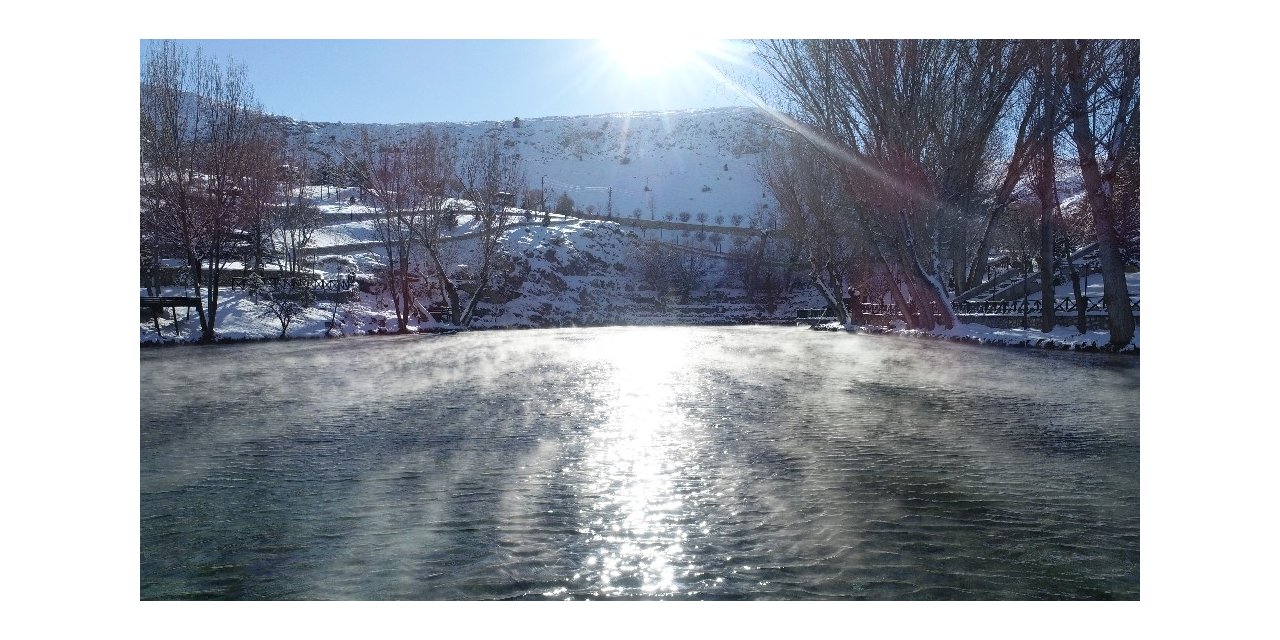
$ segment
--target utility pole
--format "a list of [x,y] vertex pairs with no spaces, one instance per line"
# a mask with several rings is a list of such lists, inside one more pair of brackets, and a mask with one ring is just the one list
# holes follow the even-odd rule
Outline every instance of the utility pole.
[[612,219],[613,215],[612,202],[612,189],[611,185],[608,189],[607,210],[607,217]]
[[545,197],[546,193],[545,188],[545,175],[544,175],[541,182],[542,186],[541,195],[541,207],[543,214],[542,226],[549,227],[550,221],[550,215],[545,205]]

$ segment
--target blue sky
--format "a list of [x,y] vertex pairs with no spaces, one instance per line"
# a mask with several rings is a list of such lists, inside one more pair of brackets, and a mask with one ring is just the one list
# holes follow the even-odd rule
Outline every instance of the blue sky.
[[[720,80],[718,73],[749,74],[749,50],[744,42],[700,43],[695,55],[688,40],[647,40],[635,46],[591,40],[389,40],[178,40],[184,46],[224,61],[232,59],[244,65],[258,100],[267,111],[303,120],[375,123],[504,120],[519,116],[523,118],[746,105],[751,103]],[[144,57],[149,40],[140,43]]]

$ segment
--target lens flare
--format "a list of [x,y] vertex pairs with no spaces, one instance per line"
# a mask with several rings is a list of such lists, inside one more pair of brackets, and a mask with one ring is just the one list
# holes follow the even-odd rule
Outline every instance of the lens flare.
[[600,40],[600,45],[612,61],[626,73],[633,76],[650,77],[685,70],[706,56],[714,55],[722,46],[718,40],[679,38],[612,38]]

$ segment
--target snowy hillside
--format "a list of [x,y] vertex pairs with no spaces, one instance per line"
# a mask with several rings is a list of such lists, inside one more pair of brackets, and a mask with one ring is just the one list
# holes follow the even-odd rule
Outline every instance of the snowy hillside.
[[756,109],[732,108],[524,119],[499,122],[431,123],[390,125],[285,121],[292,136],[304,137],[317,154],[312,159],[317,165],[345,141],[355,143],[363,126],[377,140],[398,140],[426,127],[447,131],[464,145],[477,138],[495,133],[522,158],[529,188],[541,188],[545,181],[548,207],[562,193],[567,193],[582,210],[591,205],[606,213],[612,188],[612,206],[615,216],[629,216],[638,208],[644,218],[661,219],[665,212],[706,213],[709,221],[720,215],[726,220],[736,213],[748,219],[762,204],[770,202],[756,175],[756,162],[773,132]]
[[[313,167],[337,166],[344,143],[354,144],[365,127],[374,140],[394,142],[427,126],[446,130],[464,146],[480,136],[496,135],[522,157],[530,189],[546,184],[548,206],[562,193],[569,193],[579,210],[613,211],[613,222],[552,215],[550,226],[541,226],[541,214],[510,208],[514,225],[504,237],[506,261],[471,325],[479,329],[614,324],[677,324],[715,322],[791,322],[797,309],[825,306],[825,302],[770,241],[762,253],[752,218],[775,207],[756,177],[756,166],[774,131],[752,108],[543,118],[505,122],[375,125],[286,121],[287,131],[314,151]],[[306,252],[312,270],[319,278],[357,277],[362,285],[350,300],[321,302],[309,307],[283,332],[292,337],[386,333],[398,329],[390,299],[377,282],[388,262],[375,233],[373,202],[356,186],[307,186],[304,198],[319,209],[323,219]],[[260,299],[241,288],[223,288],[216,332],[224,340],[279,337],[283,328]],[[444,262],[463,280],[477,260],[474,219],[462,212],[446,238]],[[141,342],[191,341],[199,331],[194,321],[168,313],[153,319],[145,310],[139,324]],[[407,328],[426,331],[448,328],[424,310],[427,306],[448,304],[431,279],[424,255],[415,256],[410,268],[422,275],[413,298],[422,306]],[[981,341],[1030,342],[1025,332],[967,325],[959,332]],[[1103,344],[1106,338],[1091,334],[1073,338],[1053,337],[1061,344]],[[175,284],[158,293],[162,295],[192,295],[195,291]],[[746,276],[744,256],[756,256],[758,270]],[[1100,295],[1100,281],[1087,282],[1090,294]],[[657,277],[652,273],[656,252],[663,256]],[[666,223],[668,212],[689,225]],[[1138,292],[1137,273],[1130,278],[1131,292]],[[457,211],[465,212],[471,204],[458,201]],[[1070,196],[1063,203],[1071,210],[1076,199]],[[1064,183],[1075,177],[1065,170]]]
[[[663,271],[691,270],[684,288],[673,284],[657,285],[643,272],[646,259],[661,236],[635,226],[626,219],[616,222],[550,216],[549,227],[525,210],[510,209],[512,228],[504,235],[505,262],[471,326],[478,329],[619,324],[671,324],[743,322],[789,323],[798,308],[823,304],[811,287],[799,286],[789,290],[776,281],[772,290],[747,291],[729,253],[716,250],[708,241],[689,243],[702,233],[688,234],[682,242],[669,230],[661,244],[674,252],[676,264],[663,266]],[[387,266],[387,257],[376,238],[373,207],[359,200],[359,190],[351,187],[308,186],[304,197],[318,208],[323,219],[307,252],[312,273],[325,280],[353,275],[363,284],[352,299],[320,301],[304,310],[288,327],[287,336],[361,335],[396,331],[396,319],[388,293],[379,286],[377,274]],[[279,337],[282,329],[262,297],[223,283],[217,326],[219,338],[233,340]],[[475,218],[462,212],[442,245],[443,259],[457,277],[466,280],[470,265],[478,264]],[[141,342],[193,341],[199,325],[181,313],[154,319],[145,310],[139,324]],[[414,298],[423,307],[448,303],[430,277],[426,257],[419,248],[411,259],[410,270],[425,275],[415,287]],[[425,331],[448,327],[424,312],[412,319],[409,329]],[[174,284],[163,288],[159,295],[192,295],[191,288]],[[234,262],[227,266],[233,275],[244,267]],[[471,204],[460,200],[456,205],[464,212]]]

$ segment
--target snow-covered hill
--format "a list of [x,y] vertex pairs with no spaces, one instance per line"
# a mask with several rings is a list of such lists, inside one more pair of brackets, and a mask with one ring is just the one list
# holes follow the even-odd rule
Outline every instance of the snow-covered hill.
[[[472,326],[476,328],[564,326],[568,325],[727,322],[787,322],[798,309],[826,304],[770,241],[761,257],[774,273],[745,290],[741,255],[757,255],[752,218],[776,208],[757,178],[756,165],[777,131],[756,110],[743,108],[527,119],[500,122],[375,125],[282,121],[289,133],[313,149],[313,167],[337,160],[335,150],[358,139],[363,128],[376,140],[400,140],[427,126],[444,130],[464,145],[482,136],[496,135],[522,157],[530,189],[546,186],[548,206],[562,193],[569,193],[580,210],[613,211],[613,221],[554,217],[549,228],[523,210],[509,211],[519,221],[503,239],[508,260]],[[353,274],[370,283],[387,264],[370,219],[375,210],[356,187],[345,186],[309,186],[305,197],[319,208],[326,223],[315,233],[309,254],[316,273],[325,277]],[[321,303],[307,309],[288,329],[289,336],[357,335],[395,330],[395,317],[388,298],[375,287],[344,303]],[[224,289],[217,330],[222,339],[255,339],[279,335],[280,326],[259,300],[242,290]],[[464,213],[450,234],[445,262],[459,274],[476,262],[473,221]],[[656,287],[644,267],[655,251],[677,251],[666,256],[697,273],[686,290],[670,283]],[[142,342],[172,341],[181,328],[184,340],[194,339],[197,329],[190,320],[167,316],[158,322],[145,313],[139,324]],[[680,229],[643,228],[630,219],[637,209],[643,222],[688,212],[691,226]],[[1015,336],[981,334],[984,341],[1026,340],[1015,330],[978,329]],[[423,304],[445,302],[438,289],[426,288],[414,295]],[[437,321],[425,316],[413,320],[420,331],[437,328]],[[707,227],[733,227],[723,237],[698,222],[702,212]],[[1101,345],[1106,339],[1091,335],[1074,341]],[[179,286],[170,295],[192,293]],[[422,256],[411,266],[421,270]]]
[[[745,290],[740,267],[729,251],[749,241],[741,234],[716,246],[711,233],[647,230],[625,217],[615,222],[551,215],[549,227],[522,209],[509,210],[513,226],[503,237],[505,260],[472,325],[473,329],[617,324],[645,324],[751,322],[788,322],[795,317],[795,309],[823,304],[817,292],[806,286],[785,287],[783,273],[799,278],[784,267],[752,291]],[[396,331],[396,320],[389,296],[378,283],[378,274],[389,264],[374,229],[373,207],[359,200],[358,188],[311,185],[304,197],[319,208],[324,222],[314,235],[307,256],[314,275],[328,279],[352,275],[365,284],[353,299],[317,303],[303,311],[288,328],[288,336],[358,335]],[[280,335],[281,327],[262,299],[224,283],[217,324],[218,337],[231,340],[267,338]],[[462,212],[442,245],[443,259],[455,277],[463,278],[479,260],[474,217]],[[140,340],[144,342],[193,341],[199,331],[193,320],[168,315],[154,320],[145,311],[140,321]],[[419,305],[448,304],[430,275],[426,256],[419,247],[409,261],[411,270],[424,275],[413,290]],[[665,247],[665,259],[677,262],[659,270],[690,274],[679,284],[655,285],[652,270],[646,275],[645,267],[656,247]],[[433,318],[419,314],[409,326],[419,331],[445,327]],[[191,288],[175,285],[158,292],[163,295],[192,295]],[[775,265],[777,244],[770,243],[765,258]],[[243,270],[243,264],[231,263],[229,279]],[[464,212],[469,205],[464,201],[457,203]]]
[[749,218],[763,204],[770,202],[756,175],[756,163],[775,131],[759,111],[747,107],[539,118],[491,122],[398,124],[394,125],[283,121],[291,136],[304,137],[315,152],[313,163],[324,162],[323,153],[331,153],[330,161],[338,163],[334,150],[345,141],[354,143],[364,127],[375,140],[399,140],[425,127],[448,132],[464,146],[477,138],[494,134],[521,156],[530,189],[546,186],[548,207],[562,193],[568,193],[582,210],[591,205],[604,214],[612,201],[613,214],[624,218],[639,209],[645,219],[661,219],[666,212],[706,213],[710,222],[719,214],[727,221],[734,213]]

